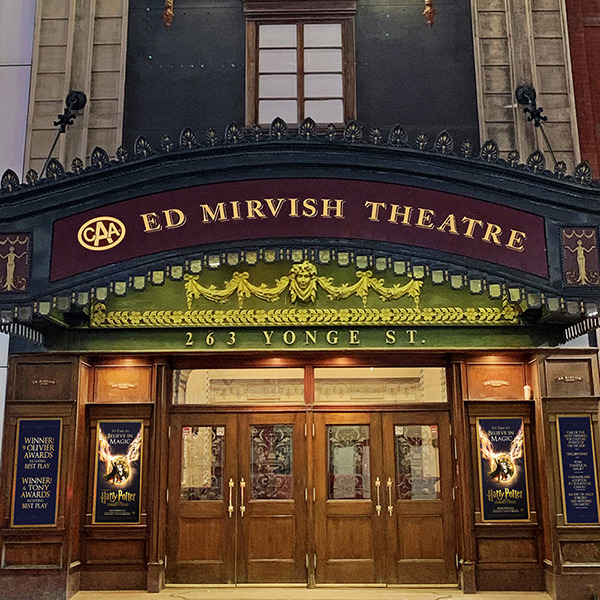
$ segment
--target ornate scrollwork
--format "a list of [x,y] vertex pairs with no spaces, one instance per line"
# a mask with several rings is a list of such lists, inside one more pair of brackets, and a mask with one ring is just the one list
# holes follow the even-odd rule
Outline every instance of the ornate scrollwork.
[[562,179],[566,176],[567,170],[567,166],[565,162],[563,161],[558,161],[555,165],[554,174],[557,178]]
[[480,150],[480,158],[484,161],[490,163],[497,163],[499,156],[499,151],[498,144],[493,140],[487,140],[482,146]]
[[149,141],[143,136],[139,136],[134,143],[134,152],[135,156],[140,158],[147,157],[153,154],[153,150],[151,145]]
[[172,152],[174,148],[174,143],[173,139],[168,135],[166,134],[161,137],[160,143],[160,147],[162,152],[167,153]]
[[545,158],[542,152],[538,150],[536,150],[529,155],[526,163],[527,169],[535,173],[543,172],[546,163]]
[[179,139],[179,147],[186,149],[195,149],[198,145],[198,140],[196,135],[192,129],[187,127],[181,131]]
[[78,157],[76,157],[72,160],[71,165],[71,169],[73,173],[77,174],[81,174],[83,171],[85,167],[83,161]]
[[453,150],[454,144],[452,136],[445,130],[439,133],[435,141],[434,147],[435,151],[444,154],[451,154]]
[[301,123],[298,133],[299,138],[306,141],[315,139],[317,134],[317,127],[315,122],[312,118],[308,117]]
[[256,124],[254,124],[251,129],[251,133],[250,135],[251,139],[252,139],[257,142],[261,140],[263,136],[263,134],[262,130],[260,126]]
[[584,185],[589,185],[592,180],[592,173],[590,165],[585,160],[576,166],[573,175],[573,177],[577,183]]
[[347,123],[345,127],[343,136],[345,141],[352,143],[356,143],[361,141],[362,139],[363,132],[362,128],[356,120],[352,120]]
[[232,278],[224,283],[223,288],[218,289],[213,285],[206,287],[200,284],[200,275],[186,275],[184,284],[188,308],[191,308],[194,300],[201,298],[217,303],[225,303],[236,293],[240,309],[245,299],[255,297],[265,301],[272,302],[278,301],[283,293],[288,289],[291,302],[315,303],[319,287],[325,292],[330,300],[340,300],[355,296],[359,297],[366,306],[369,291],[373,290],[381,300],[395,300],[405,296],[410,296],[418,307],[422,281],[411,280],[405,285],[397,284],[387,288],[383,279],[375,279],[371,271],[356,271],[358,281],[353,284],[343,283],[338,286],[334,285],[332,278],[318,276],[317,267],[309,261],[293,265],[288,275],[276,280],[274,286],[268,287],[264,282],[257,286],[249,282],[249,272],[235,272]]
[[332,309],[300,308],[261,310],[252,309],[246,310],[198,310],[176,311],[167,310],[129,311],[106,311],[106,306],[100,302],[93,304],[90,323],[93,328],[128,328],[213,327],[288,326],[369,326],[432,325],[514,325],[519,323],[519,312],[510,304],[503,308],[477,307],[463,309],[459,307],[413,308],[391,308],[381,309],[359,308]]
[[64,176],[65,172],[64,168],[61,162],[57,158],[52,158],[48,163],[46,170],[46,174],[47,178],[55,180],[63,176]]
[[218,140],[218,136],[215,130],[211,128],[206,131],[206,143],[210,146],[214,146],[217,144]]
[[416,147],[420,150],[424,150],[426,149],[428,144],[428,140],[427,136],[423,133],[420,133],[415,140]]
[[93,169],[102,169],[108,167],[110,163],[110,159],[107,152],[103,148],[96,146],[93,150],[90,156],[90,163]]
[[283,139],[287,137],[288,129],[287,125],[284,120],[277,116],[272,122],[270,126],[270,138],[278,140]]
[[472,158],[472,157],[474,153],[474,148],[473,144],[470,140],[466,140],[460,145],[459,155],[465,158]]
[[4,173],[0,181],[0,189],[5,192],[11,192],[18,188],[20,184],[19,178],[15,172],[11,169],[7,169]]
[[329,141],[333,141],[336,139],[337,135],[337,129],[335,125],[333,123],[329,123],[326,128],[326,137]]

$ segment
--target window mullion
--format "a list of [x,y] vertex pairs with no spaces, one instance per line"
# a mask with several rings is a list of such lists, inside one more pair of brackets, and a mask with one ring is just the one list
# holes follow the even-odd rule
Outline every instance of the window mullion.
[[297,99],[298,105],[297,109],[298,119],[298,123],[301,123],[304,119],[304,66],[304,23],[298,23],[298,29],[297,38],[298,42],[297,47],[298,52],[297,55]]

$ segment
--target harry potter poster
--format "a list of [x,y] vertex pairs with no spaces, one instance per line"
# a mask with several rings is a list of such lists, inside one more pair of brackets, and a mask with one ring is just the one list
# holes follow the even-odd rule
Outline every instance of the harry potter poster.
[[61,419],[19,419],[17,429],[12,514],[12,526],[55,526],[58,500],[58,482],[60,467]]
[[99,421],[97,425],[97,451],[95,475],[93,523],[140,523],[140,506],[143,422],[139,421]]
[[482,521],[529,521],[529,507],[528,503],[523,418],[482,418],[477,420],[479,444],[479,463],[482,517]]

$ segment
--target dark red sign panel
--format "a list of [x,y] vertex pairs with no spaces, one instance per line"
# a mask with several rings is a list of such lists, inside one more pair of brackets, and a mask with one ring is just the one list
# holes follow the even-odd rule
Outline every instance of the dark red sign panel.
[[213,184],[159,193],[124,201],[55,221],[50,280],[57,280],[117,262],[165,251],[207,244],[278,238],[321,238],[378,241],[431,249],[439,252],[461,255],[517,269],[542,277],[548,277],[543,218],[526,212],[459,195],[407,186],[375,182],[322,179],[274,179]]

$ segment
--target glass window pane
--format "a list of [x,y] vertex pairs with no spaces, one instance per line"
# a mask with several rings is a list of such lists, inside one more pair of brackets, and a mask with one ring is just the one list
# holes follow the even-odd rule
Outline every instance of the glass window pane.
[[182,427],[182,436],[181,500],[185,501],[204,500],[223,500],[223,486],[225,427],[220,425],[214,427]]
[[173,384],[174,404],[219,404],[223,405],[257,403],[276,403],[281,404],[304,403],[303,368],[291,368],[267,369],[179,369],[174,371]]
[[396,460],[396,477],[397,499],[402,500],[437,500],[441,499],[440,486],[438,427],[434,425],[396,425],[394,429]]
[[328,451],[328,499],[370,499],[371,495],[370,482],[370,442],[368,425],[329,425],[327,429]]
[[319,403],[408,403],[447,402],[445,369],[441,367],[428,367],[424,368],[412,367],[340,367],[336,368],[315,368],[315,401]]
[[311,117],[316,123],[344,123],[343,108],[343,100],[312,100],[305,102],[305,117]]
[[306,73],[315,72],[342,72],[342,53],[340,49],[328,49],[306,49],[304,52],[304,68]]
[[297,75],[261,75],[259,78],[259,98],[296,98],[297,94]]
[[296,50],[259,50],[259,73],[295,73],[297,69],[297,55]]
[[305,98],[311,98],[319,97],[322,98],[343,98],[343,82],[341,74],[312,74],[310,75],[305,75],[304,81],[305,87]]
[[298,119],[297,112],[297,102],[294,100],[273,100],[265,101],[261,100],[259,103],[259,124],[269,124],[277,117],[281,118],[287,123],[296,123]]
[[295,48],[297,43],[297,26],[294,24],[279,24],[275,25],[260,25],[259,30],[259,48],[275,48]]
[[251,457],[252,499],[293,499],[293,425],[281,425],[259,425],[251,426]]
[[342,31],[341,24],[337,24],[308,24],[304,26],[304,43],[305,47],[342,47]]

